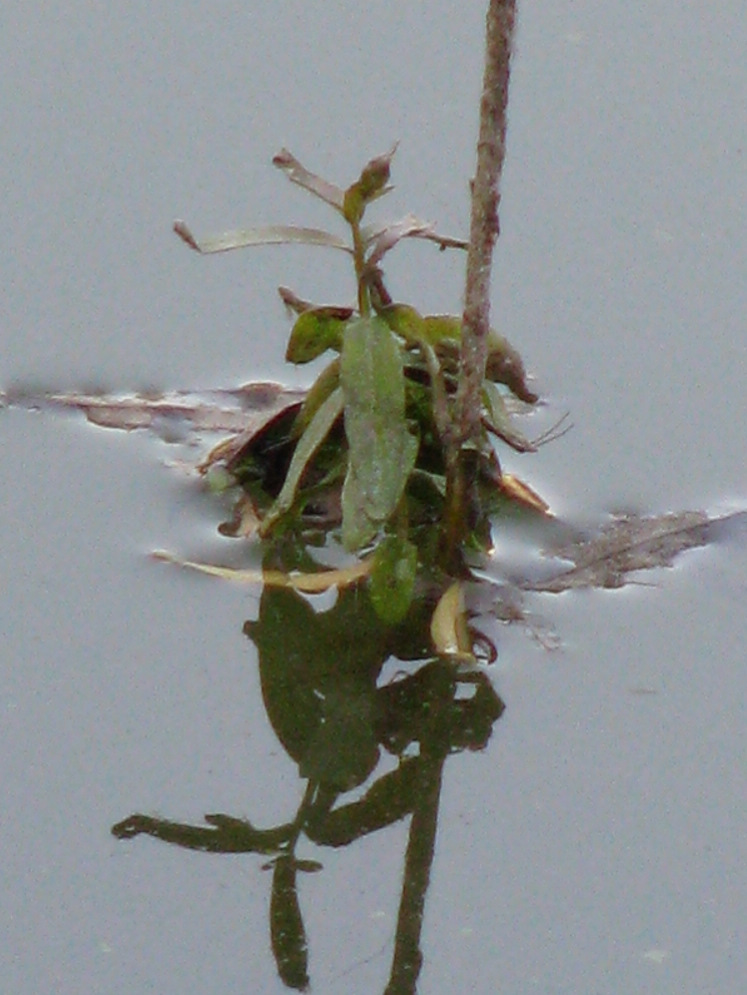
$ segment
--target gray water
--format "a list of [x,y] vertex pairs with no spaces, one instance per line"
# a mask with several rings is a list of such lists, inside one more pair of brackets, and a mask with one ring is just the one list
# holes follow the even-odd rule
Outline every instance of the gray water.
[[[454,235],[466,232],[482,55],[483,5],[288,3],[262,7],[59,7],[32,3],[2,14],[3,229],[2,384],[206,387],[288,375],[282,360],[288,325],[274,290],[279,283],[322,301],[349,302],[353,289],[341,259],[308,249],[268,249],[201,259],[170,234],[171,220],[183,216],[199,234],[252,223],[331,224],[327,212],[273,170],[268,160],[284,144],[312,169],[346,184],[368,158],[401,139],[384,218],[414,211]],[[95,430],[80,419],[2,411],[2,657],[0,661],[0,865],[3,869],[0,970],[5,992],[281,991],[268,945],[268,877],[258,858],[197,855],[141,838],[126,844],[109,836],[110,824],[137,810],[199,823],[204,812],[224,811],[269,826],[293,815],[303,787],[264,717],[253,650],[240,628],[257,610],[256,593],[178,572],[147,557],[152,548],[224,550],[214,537],[214,509],[170,461],[175,451],[144,436]],[[502,630],[493,681],[508,706],[485,753],[456,755],[446,766],[437,848],[424,925],[421,992],[733,992],[745,976],[747,904],[744,545],[690,552],[651,587],[536,598],[532,605],[563,642],[555,654],[542,649],[519,627]],[[509,142],[494,293],[495,321],[522,351],[553,414],[570,409],[575,429],[537,455],[506,460],[568,518],[593,520],[615,508],[643,510],[743,506],[745,495],[745,265],[747,22],[735,1],[707,10],[668,2],[640,12],[616,0],[606,4],[523,4],[512,79]],[[401,824],[322,858],[325,870],[301,881],[315,991],[382,991],[388,974],[407,828]],[[423,245],[404,245],[388,261],[391,290],[428,312],[459,311],[463,261]]]

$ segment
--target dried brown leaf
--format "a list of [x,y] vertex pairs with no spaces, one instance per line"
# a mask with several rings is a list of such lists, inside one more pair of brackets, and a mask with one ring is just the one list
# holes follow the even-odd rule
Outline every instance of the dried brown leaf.
[[684,511],[650,517],[634,514],[617,516],[595,535],[581,537],[547,553],[555,558],[570,561],[574,566],[562,569],[548,578],[538,581],[528,581],[520,585],[526,590],[553,593],[588,588],[618,588],[632,582],[631,575],[638,571],[672,566],[677,556],[687,550],[704,546],[713,541],[719,529],[736,525],[747,517],[747,512],[739,512],[713,519],[705,511]]

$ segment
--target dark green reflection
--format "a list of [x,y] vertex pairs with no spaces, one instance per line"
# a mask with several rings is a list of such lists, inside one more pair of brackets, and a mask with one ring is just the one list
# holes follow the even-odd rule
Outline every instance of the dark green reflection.
[[[295,762],[306,787],[294,818],[278,826],[259,830],[249,821],[222,814],[208,814],[202,827],[135,814],[114,826],[112,832],[121,839],[144,833],[190,849],[231,853],[244,852],[266,854],[273,872],[270,917],[272,947],[280,976],[288,987],[302,990],[309,984],[307,943],[298,892],[297,873],[320,870],[321,864],[296,858],[296,846],[301,835],[319,846],[340,847],[411,815],[393,962],[387,994],[413,992],[421,965],[420,938],[424,905],[433,857],[443,766],[450,753],[483,748],[504,706],[483,671],[462,669],[451,660],[429,656],[429,625],[435,603],[427,595],[414,600],[404,622],[386,627],[376,614],[365,583],[343,588],[332,608],[316,613],[307,599],[289,588],[264,588],[257,621],[245,623],[244,631],[257,647],[264,701],[271,724],[287,753]],[[392,657],[403,664],[396,675],[382,683],[382,668]],[[356,800],[344,799],[355,788]]]

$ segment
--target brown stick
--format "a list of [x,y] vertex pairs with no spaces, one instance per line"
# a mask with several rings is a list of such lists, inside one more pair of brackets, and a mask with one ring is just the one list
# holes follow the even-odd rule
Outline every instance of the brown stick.
[[476,506],[474,472],[470,467],[470,453],[466,443],[481,436],[482,390],[488,352],[490,301],[490,283],[493,248],[499,233],[499,185],[505,153],[510,54],[516,13],[516,0],[490,0],[486,21],[486,53],[481,102],[476,176],[472,184],[471,226],[466,275],[465,302],[462,326],[459,379],[455,404],[455,418],[445,443],[446,469],[446,492],[441,549],[441,559],[446,570],[457,575],[462,567],[463,544],[470,531],[471,509]]
[[480,427],[482,382],[484,378],[488,348],[490,301],[490,284],[493,249],[500,230],[499,215],[500,194],[499,187],[505,154],[507,124],[506,119],[510,70],[509,66],[516,12],[516,0],[490,0],[486,21],[486,55],[480,111],[480,125],[476,175],[472,185],[471,229],[467,265],[460,365],[460,378],[457,396],[456,434],[460,445],[477,435]]

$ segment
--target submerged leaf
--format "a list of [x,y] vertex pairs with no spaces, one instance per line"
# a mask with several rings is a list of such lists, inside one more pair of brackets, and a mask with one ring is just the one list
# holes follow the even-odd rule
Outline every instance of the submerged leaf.
[[403,364],[399,346],[385,322],[377,317],[367,317],[350,324],[345,331],[341,363],[341,378],[345,407],[345,429],[349,450],[349,465],[343,493],[343,535],[347,548],[357,548],[374,535],[377,523],[382,523],[392,514],[400,499],[417,455],[418,442],[409,432],[405,414],[405,389]]

